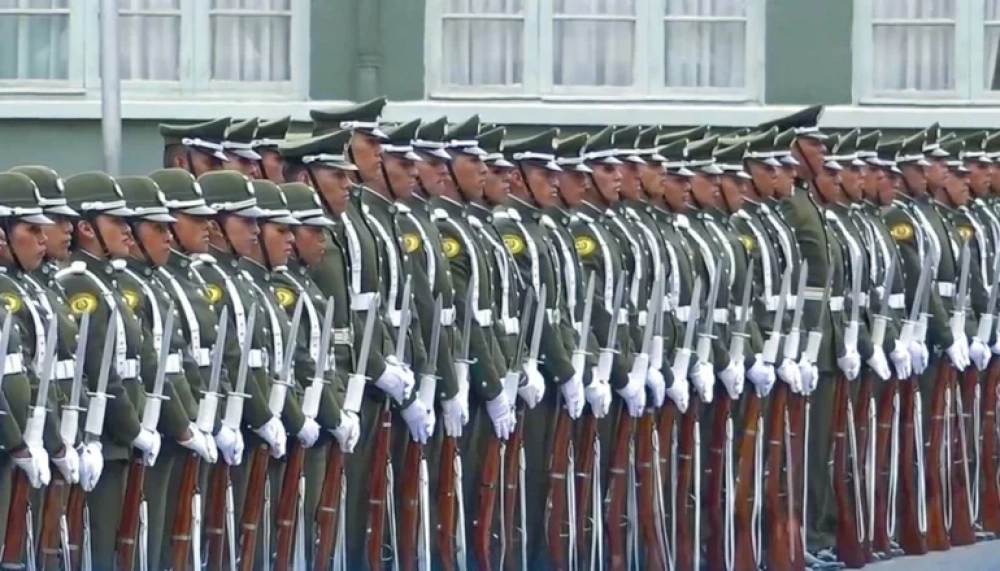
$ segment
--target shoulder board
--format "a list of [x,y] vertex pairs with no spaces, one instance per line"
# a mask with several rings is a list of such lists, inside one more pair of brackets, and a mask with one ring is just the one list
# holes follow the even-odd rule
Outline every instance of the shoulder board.
[[55,275],[56,280],[69,275],[82,274],[86,271],[86,263],[82,261],[76,261],[71,263],[68,267],[58,270]]
[[739,218],[741,219],[748,220],[750,219],[750,215],[744,210],[738,210],[734,215],[735,218]]
[[198,254],[194,255],[194,259],[197,261],[210,264],[214,264],[218,262],[215,257],[209,254],[206,253],[202,254]]
[[468,220],[469,225],[477,229],[481,229],[484,227],[481,221],[477,218],[473,216],[469,216],[471,217],[467,217],[467,222]]
[[510,219],[517,221],[521,221],[521,217],[519,212],[517,210],[513,209],[508,209],[507,212]]
[[127,266],[127,261],[120,259],[115,259],[110,262],[113,269],[119,271],[124,270]]
[[681,214],[677,214],[675,217],[674,224],[676,227],[685,229],[690,228],[690,221],[686,215]]
[[412,212],[412,209],[408,206],[397,201],[394,205],[399,213],[404,214],[408,214]]
[[586,214],[581,213],[574,215],[577,217],[582,221],[586,223],[590,223],[594,222],[594,218]]
[[830,220],[834,221],[839,220],[839,218],[832,210],[828,209],[824,210],[824,217],[826,220]]
[[555,229],[556,225],[553,219],[549,215],[543,214],[540,219],[542,224],[549,228]]
[[449,214],[445,209],[439,208],[435,208],[431,213],[432,220],[441,220],[449,218]]

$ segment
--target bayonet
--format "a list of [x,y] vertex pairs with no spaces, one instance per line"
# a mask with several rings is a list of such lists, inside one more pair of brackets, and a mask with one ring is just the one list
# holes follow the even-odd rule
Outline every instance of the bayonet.
[[850,292],[851,310],[850,317],[844,332],[844,342],[847,352],[856,351],[860,323],[859,323],[861,299],[861,264],[855,260],[851,260],[851,288]]
[[993,280],[989,287],[989,295],[986,310],[980,317],[979,327],[977,333],[977,337],[985,343],[989,343],[990,339],[990,334],[993,330],[995,319],[996,304],[998,292],[998,279],[1000,279],[1000,254],[994,256]]
[[773,365],[777,359],[778,350],[781,339],[781,332],[786,306],[786,302],[790,294],[792,267],[790,263],[785,269],[782,275],[779,294],[771,332],[763,347],[762,356],[765,363]]
[[408,275],[405,282],[402,296],[402,306],[400,314],[400,323],[396,339],[395,356],[398,363],[404,364],[407,339],[411,316],[411,311],[410,307],[411,301],[411,282],[412,276]]
[[[749,318],[752,287],[755,265],[755,260],[751,258],[744,281],[744,285],[742,295],[740,309],[741,313],[737,317],[737,322],[734,330],[731,334],[729,353],[731,361],[738,362],[742,362],[745,348],[745,341],[748,337],[746,331]],[[783,282],[782,295],[785,296],[784,286]],[[765,356],[767,347],[765,346]]]
[[712,277],[710,285],[709,294],[706,300],[706,317],[702,332],[699,336],[696,353],[700,362],[708,362],[711,351],[711,342],[714,338],[713,332],[714,320],[714,311],[716,307],[722,278],[722,260],[720,256],[715,267],[715,272]]
[[796,294],[795,306],[790,330],[786,337],[785,341],[783,354],[785,358],[795,361],[799,358],[799,349],[801,338],[801,323],[804,307],[806,286],[808,275],[808,260],[803,260],[800,269]]
[[537,366],[540,348],[541,338],[543,333],[544,321],[546,311],[547,295],[546,284],[542,284],[539,294],[531,341],[529,349],[528,360]]
[[964,333],[966,318],[966,311],[968,280],[971,254],[968,241],[963,242],[961,253],[960,272],[955,304],[952,313],[952,321],[951,323],[953,332],[956,337]]
[[598,375],[600,380],[605,381],[609,380],[614,359],[618,328],[618,319],[624,300],[624,286],[625,278],[620,278],[614,294],[610,317],[610,326],[606,346],[601,348],[599,357],[598,368]]
[[470,282],[466,293],[463,319],[462,324],[460,344],[459,359],[468,361],[470,354],[470,349],[472,325],[472,319],[477,309],[474,305],[474,291],[475,284]]
[[[304,416],[313,419],[318,415],[323,387],[327,382],[324,377],[326,372],[330,354],[329,347],[334,315],[334,301],[331,296],[326,303],[320,336],[319,349],[316,359],[316,369],[309,385],[305,388],[302,401],[302,411]],[[302,291],[301,296],[307,295]]]
[[355,372],[349,376],[348,385],[343,406],[344,410],[357,414],[360,410],[365,387],[368,380],[366,375],[368,359],[370,354],[378,304],[378,292],[373,297],[366,315],[365,326],[362,336],[362,341],[356,363]]
[[294,386],[291,380],[293,372],[292,364],[303,310],[304,300],[301,294],[297,300],[292,319],[285,341],[284,347],[274,347],[275,353],[284,350],[284,358],[280,371],[276,371],[277,376],[273,379],[269,396],[269,410],[272,415],[279,416],[284,408],[288,390]]
[[[255,301],[251,306],[245,322],[245,334],[241,348],[241,352],[234,390],[227,392],[226,409],[222,424],[233,431],[239,431],[242,422],[244,401],[251,396],[245,392],[246,383],[249,370],[249,358],[252,345],[252,339],[258,310],[258,306]],[[220,337],[223,343],[226,341]]]
[[200,431],[206,434],[212,434],[218,406],[219,396],[218,389],[221,378],[225,339],[228,331],[229,313],[229,306],[223,308],[210,359],[209,376],[209,385],[203,394],[199,404],[196,424]]
[[161,342],[159,349],[159,354],[152,392],[148,393],[141,424],[142,428],[156,433],[158,424],[162,402],[168,400],[164,393],[164,387],[166,376],[167,363],[171,354],[171,344],[174,327],[174,304],[172,300],[168,307]]
[[650,367],[658,370],[662,369],[663,356],[663,342],[664,316],[665,308],[669,308],[669,304],[664,285],[661,289],[663,295],[660,304],[660,310],[656,314],[652,316],[655,325],[654,334],[650,351]]
[[[804,357],[807,362],[815,364],[817,360],[824,332],[821,321],[815,324],[815,328],[809,331]],[[820,312],[824,311],[829,305],[834,274],[834,268],[831,266],[828,270],[820,305]]]
[[[44,355],[40,355],[39,385],[34,406],[31,409],[24,432],[24,441],[30,447],[42,446],[42,437],[44,429],[49,386],[57,352],[57,336],[58,326],[56,318],[52,316],[49,320],[45,332],[45,350]],[[36,335],[43,332],[36,331]]]
[[695,279],[692,291],[688,318],[685,329],[683,343],[675,352],[674,359],[670,369],[675,378],[686,378],[690,364],[690,361],[699,312],[700,297],[702,284],[700,276]]
[[655,329],[656,322],[655,317],[660,311],[660,306],[662,302],[662,283],[659,282],[654,284],[651,300],[647,309],[647,317],[641,348],[643,354],[649,355],[652,347],[652,341]]
[[[103,349],[97,380],[96,391],[87,394],[90,398],[89,406],[85,423],[85,435],[94,441],[99,441],[102,434],[107,402],[112,396],[107,393],[107,387],[113,358],[116,346],[116,340],[118,320],[118,309],[116,305],[112,305],[108,324],[105,334]],[[82,365],[78,361],[77,368]]]
[[925,295],[925,291],[928,287],[930,282],[932,269],[931,258],[931,253],[929,250],[924,257],[914,296],[909,311],[908,318],[903,320],[899,338],[900,342],[907,346],[913,339],[922,339],[923,334],[918,334],[918,329],[921,319],[921,312]]
[[421,376],[421,383],[418,394],[418,398],[429,408],[433,408],[436,386],[437,354],[440,346],[441,328],[441,317],[443,301],[440,293],[435,301],[432,317],[433,322],[428,355],[427,372]]
[[[522,360],[523,346],[526,341],[528,327],[520,326],[512,360],[504,379],[504,390],[509,403],[513,406],[516,398],[523,366]],[[534,290],[529,287],[525,293],[520,315],[526,317],[530,315],[533,307],[534,299]]]
[[594,272],[591,272],[588,278],[584,307],[579,329],[578,333],[579,337],[576,350],[573,355],[572,360],[574,370],[577,374],[581,374],[586,367],[587,347],[593,310],[593,306],[596,283],[596,277]]
[[78,333],[70,400],[62,409],[62,415],[60,425],[60,434],[64,442],[76,443],[79,421],[79,415],[83,409],[79,406],[82,394],[83,368],[91,319],[91,313],[83,313],[80,319]]
[[897,258],[893,256],[888,267],[883,285],[884,289],[881,298],[880,310],[874,319],[871,336],[873,346],[879,347],[883,344],[886,326],[889,320],[889,301],[892,294],[897,264]]

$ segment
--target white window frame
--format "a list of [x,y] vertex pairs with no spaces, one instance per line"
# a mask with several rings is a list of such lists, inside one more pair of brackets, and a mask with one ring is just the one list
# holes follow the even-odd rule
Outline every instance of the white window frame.
[[[217,81],[211,79],[210,5],[208,0],[180,0],[180,55],[177,81],[122,80],[122,94],[154,99],[172,99],[197,97],[201,100],[231,100],[235,97],[282,101],[307,99],[309,90],[310,46],[310,0],[291,0],[290,47],[290,80],[281,82],[249,82]],[[83,94],[98,97],[101,89],[100,68],[100,0],[70,0],[70,29],[69,80],[22,80],[0,81],[0,95],[26,93]]]
[[955,89],[950,91],[877,91],[873,86],[874,28],[873,8],[875,0],[854,0],[853,43],[853,83],[854,101],[860,104],[897,104],[939,106],[944,105],[995,105],[1000,99],[1000,91],[992,91],[986,88],[983,69],[985,53],[985,0],[961,0],[956,3],[955,30]]
[[664,68],[665,24],[666,20],[723,21],[732,19],[727,17],[666,16],[666,0],[636,0],[635,27],[634,84],[630,86],[554,86],[552,70],[554,21],[553,0],[524,0],[524,82],[519,85],[493,86],[470,86],[448,85],[444,84],[443,21],[448,16],[444,11],[445,0],[426,0],[425,21],[425,94],[428,99],[439,99],[577,101],[691,101],[758,102],[762,100],[764,81],[765,32],[765,0],[748,0],[746,19],[746,85],[742,88],[678,88],[665,86]]

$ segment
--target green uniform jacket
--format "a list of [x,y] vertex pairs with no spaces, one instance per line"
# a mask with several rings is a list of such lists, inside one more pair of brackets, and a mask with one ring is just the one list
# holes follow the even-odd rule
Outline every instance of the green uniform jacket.
[[[729,365],[728,343],[725,332],[728,320],[734,282],[735,260],[737,249],[742,250],[742,245],[728,235],[723,222],[724,215],[716,209],[698,211],[690,220],[688,235],[697,261],[695,266],[701,275],[706,299],[701,305],[704,317],[701,323],[711,320],[713,333],[711,361],[717,374]],[[722,260],[717,299],[713,307],[706,307],[711,302],[706,298],[711,291],[711,287],[720,255]]]
[[666,294],[664,309],[670,317],[665,323],[664,346],[667,353],[665,359],[672,358],[675,349],[681,348],[686,324],[690,318],[691,299],[697,274],[694,264],[694,255],[685,232],[690,223],[686,215],[673,213],[658,207],[654,207],[652,214],[663,237],[668,266]]
[[[31,402],[31,387],[26,375],[20,373],[16,374],[4,374],[1,383],[2,387],[0,402],[0,410],[6,414],[0,415],[0,445],[5,453],[9,454],[23,449],[26,445],[23,439],[23,429],[26,419],[26,415]],[[21,353],[20,334],[12,327],[6,355],[15,355]],[[0,303],[0,323],[7,318],[8,313],[4,305]]]
[[[883,315],[888,318],[883,343],[883,351],[887,354],[894,350],[901,322],[905,317],[905,298],[901,258],[894,241],[881,215],[881,208],[867,201],[860,209],[851,209],[857,225],[864,230],[870,270],[869,307],[869,326],[874,327],[874,316]],[[894,259],[896,264],[895,275],[886,299],[885,284],[889,268]]]
[[[850,308],[854,301],[850,296],[856,287],[862,297],[860,301],[857,349],[863,362],[869,360],[874,352],[868,327],[868,295],[871,289],[868,257],[865,251],[865,243],[862,237],[862,233],[852,216],[852,210],[856,207],[842,204],[835,204],[824,207],[824,215],[829,227],[828,235],[831,239],[831,244],[838,243],[842,260],[841,264],[844,274],[844,290],[845,309],[843,316],[845,328],[850,318]],[[861,281],[858,285],[854,283],[855,273]]]

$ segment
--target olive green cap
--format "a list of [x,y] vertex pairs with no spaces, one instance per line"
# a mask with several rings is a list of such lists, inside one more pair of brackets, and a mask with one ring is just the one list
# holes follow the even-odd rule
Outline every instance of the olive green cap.
[[0,216],[16,218],[32,224],[48,225],[54,222],[44,214],[40,201],[41,197],[37,186],[32,179],[23,174],[10,172],[0,173],[0,212]]
[[961,173],[966,173],[970,171],[965,165],[964,157],[963,157],[966,146],[966,142],[962,139],[952,138],[940,143],[940,150],[947,153],[950,158],[947,162],[948,167],[952,170]]
[[314,137],[286,142],[278,149],[288,163],[310,166],[321,166],[350,171],[358,170],[345,155],[352,133],[348,130],[341,130]]
[[416,119],[409,122],[397,126],[386,133],[386,138],[382,145],[382,149],[383,153],[393,154],[412,161],[422,161],[423,159],[413,151],[413,147],[412,142],[416,135],[421,123],[421,119]]
[[510,168],[514,168],[515,165],[507,160],[501,151],[506,133],[506,127],[496,127],[492,129],[483,131],[476,137],[480,147],[487,153],[483,159],[488,165]]
[[688,141],[685,139],[680,139],[657,148],[656,154],[663,157],[663,166],[669,174],[688,178],[693,177],[695,173],[687,168],[687,161],[688,157],[687,150]]
[[708,134],[711,127],[704,125],[684,130],[667,133],[662,133],[656,137],[656,146],[664,146],[679,140],[696,141],[705,138]]
[[612,139],[612,145],[617,151],[616,156],[625,158],[623,160],[639,164],[644,164],[645,162],[642,157],[638,155],[636,145],[641,128],[638,125],[621,128],[613,132]]
[[558,141],[555,151],[556,163],[565,170],[571,170],[583,173],[593,173],[593,171],[589,166],[585,164],[583,155],[584,149],[589,137],[587,133],[579,133]]
[[773,167],[777,167],[781,164],[774,155],[774,141],[777,134],[777,128],[773,127],[765,132],[755,133],[747,133],[735,138],[720,137],[720,144],[728,146],[736,145],[743,142],[747,143],[747,149],[743,160],[751,160],[763,163]]
[[124,176],[117,179],[127,204],[133,212],[133,218],[155,222],[168,223],[176,222],[175,218],[171,216],[166,205],[166,199],[156,182],[152,178],[145,176]]
[[988,157],[994,159],[1000,157],[1000,131],[995,131],[986,138],[983,144],[983,150],[986,151]]
[[961,157],[966,160],[978,160],[979,162],[990,163],[994,162],[987,154],[984,149],[988,138],[988,131],[982,130],[967,135],[961,139],[965,142],[965,149]]
[[477,137],[480,131],[480,116],[477,114],[470,117],[465,121],[454,126],[444,135],[444,141],[447,149],[481,158],[485,157],[488,154],[480,148]]
[[768,130],[772,127],[776,127],[781,131],[793,129],[796,136],[810,138],[823,141],[829,138],[819,130],[818,123],[820,118],[824,110],[824,105],[814,105],[801,110],[784,117],[763,123],[757,126],[755,130],[764,131]]
[[714,152],[718,144],[719,136],[715,135],[707,138],[696,141],[690,141],[687,146],[687,159],[686,166],[695,168],[708,174],[718,175],[724,172],[716,163]]
[[651,126],[640,130],[636,139],[635,147],[640,155],[648,155],[651,151],[657,147],[656,140],[658,136],[662,133],[662,128],[659,126]]
[[877,149],[882,134],[880,130],[875,130],[868,133],[861,135],[857,138],[857,157],[867,163],[881,166],[878,158]]
[[256,117],[242,121],[232,123],[227,129],[223,143],[224,150],[231,152],[246,160],[257,161],[261,160],[261,156],[253,150],[259,121]]
[[923,130],[924,136],[922,149],[924,153],[933,157],[940,158],[947,157],[947,151],[940,146],[943,141],[942,132],[940,123],[936,122]]
[[585,145],[584,154],[585,161],[616,165],[620,165],[623,163],[615,156],[618,151],[613,145],[614,130],[613,126],[607,126],[596,134],[590,137]]
[[284,196],[292,217],[296,218],[302,225],[324,227],[335,227],[334,221],[327,216],[322,206],[318,193],[312,187],[300,182],[291,182],[278,185]]
[[206,217],[213,216],[218,213],[206,204],[201,187],[193,175],[185,169],[177,168],[158,169],[149,175],[152,180],[156,182],[164,196],[164,205],[170,210],[180,212],[188,215]]
[[262,121],[258,123],[255,136],[253,143],[253,148],[257,149],[262,148],[276,148],[282,144],[285,140],[291,123],[291,116],[286,116],[279,119],[268,121]]
[[351,131],[357,131],[369,134],[383,140],[387,137],[379,128],[379,120],[387,99],[383,96],[375,99],[339,109],[323,110],[315,109],[310,111],[310,116],[313,121],[313,135],[317,136],[344,129]]
[[234,171],[211,171],[201,175],[197,180],[202,190],[204,198],[209,207],[216,210],[218,214],[234,214],[247,218],[265,218],[265,212],[258,207],[256,189],[251,180],[241,173]]
[[722,169],[723,173],[736,176],[745,179],[749,179],[753,178],[744,170],[743,162],[749,148],[749,142],[743,141],[726,147],[716,149],[713,154],[716,160],[716,165]]
[[779,160],[783,164],[793,166],[798,166],[799,162],[792,154],[791,148],[795,138],[795,131],[792,127],[787,130],[780,132],[775,136],[774,143],[774,149],[773,156]]
[[921,166],[928,166],[931,164],[925,159],[924,148],[924,143],[927,133],[924,131],[920,131],[902,140],[901,146],[898,152],[897,163],[905,164],[910,163],[915,163]]
[[293,216],[288,206],[286,198],[277,184],[269,180],[251,180],[251,184],[255,192],[258,208],[262,210],[264,214],[259,217],[263,221],[294,226],[302,224],[299,220]]
[[856,128],[848,132],[841,134],[835,138],[831,138],[831,144],[832,154],[825,157],[825,161],[833,161],[857,167],[863,166],[867,164],[858,157],[858,140],[860,136],[860,129]]
[[538,164],[551,171],[558,171],[562,170],[555,161],[554,151],[556,138],[559,132],[558,128],[550,128],[532,136],[520,139],[507,141],[503,146],[502,151],[506,158],[515,164],[524,162]]
[[9,171],[27,175],[37,186],[40,194],[39,204],[46,214],[68,217],[79,217],[79,213],[68,206],[66,202],[64,182],[57,172],[47,166],[34,165],[30,166],[18,166]]
[[897,157],[902,147],[903,139],[898,138],[893,140],[881,141],[877,145],[876,149],[878,165],[884,167],[891,169],[894,173],[901,173],[897,165]]
[[91,171],[74,175],[68,178],[64,182],[67,204],[83,216],[105,215],[124,218],[134,215],[132,210],[128,207],[121,188],[115,178],[103,172]]
[[229,159],[222,151],[227,129],[232,121],[227,117],[195,124],[187,125],[181,125],[159,124],[159,132],[164,140],[164,145],[182,145],[211,155],[220,160],[225,161]]
[[450,160],[451,156],[445,149],[445,133],[447,125],[447,117],[443,116],[433,121],[422,123],[417,132],[412,144],[415,151],[434,157],[441,160]]

